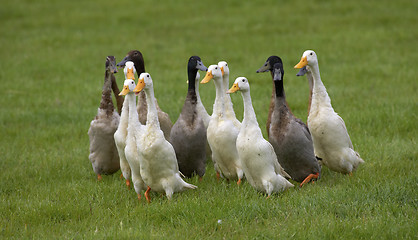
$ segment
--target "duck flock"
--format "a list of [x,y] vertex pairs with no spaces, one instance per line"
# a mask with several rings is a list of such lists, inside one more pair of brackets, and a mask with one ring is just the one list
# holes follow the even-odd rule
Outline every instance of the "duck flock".
[[[218,178],[236,181],[239,186],[244,179],[257,190],[266,193],[268,198],[273,192],[281,192],[293,186],[289,179],[300,183],[300,187],[309,182],[320,178],[322,164],[334,171],[351,175],[363,161],[360,156],[354,149],[343,120],[332,107],[330,98],[321,80],[316,53],[310,49],[304,52],[300,61],[295,67],[300,69],[298,76],[306,75],[310,88],[310,98],[307,124],[294,116],[286,100],[283,79],[284,73],[282,59],[277,56],[270,56],[257,72],[270,72],[274,84],[267,123],[268,140],[264,139],[251,100],[249,80],[244,77],[238,77],[229,89],[229,68],[225,60],[206,68],[199,56],[191,56],[187,65],[188,81],[188,90],[182,110],[177,120],[173,125],[167,113],[161,110],[154,95],[153,80],[150,73],[146,73],[143,56],[139,50],[131,50],[122,61],[117,64],[114,56],[107,56],[106,61],[106,69],[101,101],[97,114],[91,122],[88,133],[90,141],[90,160],[99,181],[102,174],[113,174],[120,169],[128,187],[132,184],[139,198],[144,190],[146,201],[150,202],[150,191],[165,193],[169,200],[175,192],[198,188],[184,180],[198,174],[200,181],[205,174],[207,157],[211,157]],[[212,115],[208,114],[199,96],[199,84],[205,84],[212,80],[215,84],[216,94]],[[244,115],[241,123],[236,117],[229,94],[241,91],[244,107]],[[123,68],[125,79],[122,91],[119,90],[114,74],[118,67]],[[111,98],[113,90],[117,105],[117,112]],[[205,74],[201,82],[199,70]]]

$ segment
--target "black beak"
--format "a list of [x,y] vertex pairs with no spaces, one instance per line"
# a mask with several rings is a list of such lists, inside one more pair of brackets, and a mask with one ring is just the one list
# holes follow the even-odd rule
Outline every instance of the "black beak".
[[270,63],[268,62],[265,63],[265,64],[256,71],[256,73],[265,72],[269,71],[270,67]]
[[307,72],[306,66],[304,66],[304,67],[300,69],[298,73],[297,72],[296,76],[304,76]]
[[126,62],[131,60],[127,57],[129,56],[124,57],[126,58],[122,58],[124,59],[115,66],[122,68],[124,67]]

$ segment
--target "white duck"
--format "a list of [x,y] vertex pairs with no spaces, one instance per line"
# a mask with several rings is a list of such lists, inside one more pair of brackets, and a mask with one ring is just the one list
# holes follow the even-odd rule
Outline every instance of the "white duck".
[[311,107],[308,118],[308,124],[313,140],[315,155],[322,159],[322,163],[334,171],[351,174],[360,164],[365,162],[354,149],[343,120],[334,110],[331,104],[331,100],[324,85],[321,80],[320,75],[317,56],[315,52],[311,50],[307,50],[303,54],[302,58],[295,68],[301,68],[305,66],[312,72],[313,82],[313,90]]
[[[120,120],[119,125],[116,132],[115,131],[114,137],[119,156],[120,162],[120,167],[122,174],[126,181],[126,185],[130,188],[131,171],[130,167],[125,155],[126,140],[128,132],[127,131],[129,120],[129,105],[128,101],[124,101],[122,107]],[[133,61],[127,61],[124,68],[125,79],[129,79],[134,80],[134,73],[136,72]]]
[[[226,95],[224,97],[225,109],[226,117],[232,121],[235,127],[240,128],[241,124],[241,122],[237,119],[233,108],[233,104],[231,100],[231,98],[229,94],[225,94]],[[229,85],[229,76],[230,74],[229,67],[226,61],[221,61],[217,63],[220,68],[221,68],[222,74],[223,83],[224,91],[226,93],[228,89]]]
[[113,136],[116,130],[120,120],[119,114],[115,111],[112,99],[111,92],[112,78],[114,78],[113,73],[117,72],[115,60],[115,56],[108,56],[106,59],[106,67],[104,84],[102,92],[102,97],[97,114],[91,122],[88,132],[90,143],[90,149],[89,160],[91,161],[93,169],[97,176],[98,180],[101,180],[101,174],[112,174],[119,170],[119,162],[118,155]]
[[149,202],[149,191],[165,192],[168,199],[171,199],[174,192],[180,192],[189,189],[194,189],[198,187],[187,183],[181,178],[174,149],[172,145],[165,139],[163,132],[160,127],[154,95],[153,82],[149,73],[142,73],[134,92],[138,93],[143,90],[145,91],[147,104],[148,108],[146,125],[143,134],[140,139],[138,149],[141,155],[141,175],[148,188],[145,194],[145,196]]
[[212,159],[215,166],[215,170],[228,180],[233,179],[238,180],[237,184],[240,184],[243,176],[243,171],[236,147],[236,139],[240,129],[236,127],[231,120],[226,117],[225,108],[225,103],[224,98],[226,94],[222,78],[222,71],[218,65],[211,65],[201,83],[208,83],[213,77],[216,89],[216,95],[215,102],[213,106],[213,113],[211,117],[207,131],[207,138],[212,151]]
[[129,164],[131,170],[132,180],[134,187],[139,199],[141,199],[141,191],[147,189],[147,187],[142,179],[140,171],[140,155],[138,151],[137,144],[139,139],[142,134],[144,126],[139,122],[138,118],[138,114],[136,110],[136,97],[133,91],[136,86],[135,81],[131,79],[126,79],[124,85],[122,92],[118,95],[125,96],[125,102],[127,102],[129,111],[128,123],[126,140],[125,155],[126,159]]
[[278,162],[276,155],[272,146],[269,142],[264,139],[260,128],[259,127],[254,109],[252,103],[250,93],[250,87],[248,81],[245,77],[238,77],[235,81],[233,85],[227,93],[232,93],[237,91],[241,91],[244,104],[244,116],[238,137],[237,138],[236,145],[238,152],[246,178],[256,190],[266,192],[269,198],[272,192],[280,192],[294,186],[285,177],[291,178],[283,169]]
[[170,142],[175,150],[180,172],[181,172],[187,177],[192,177],[193,174],[198,174],[200,179],[201,179],[205,173],[206,167],[206,147],[207,143],[206,128],[203,121],[203,117],[199,111],[197,104],[198,101],[197,96],[196,82],[200,79],[196,79],[198,70],[205,71],[207,70],[198,56],[190,56],[188,63],[188,89],[186,98],[181,112],[177,120],[171,129],[170,138]]

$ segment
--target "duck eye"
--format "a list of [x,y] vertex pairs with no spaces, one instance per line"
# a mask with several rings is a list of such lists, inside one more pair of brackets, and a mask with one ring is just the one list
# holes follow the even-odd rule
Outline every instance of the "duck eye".
[[150,77],[148,73],[147,77],[149,78]]
[[311,55],[313,55],[312,51],[310,54]]
[[242,82],[245,82],[245,79],[242,79]]

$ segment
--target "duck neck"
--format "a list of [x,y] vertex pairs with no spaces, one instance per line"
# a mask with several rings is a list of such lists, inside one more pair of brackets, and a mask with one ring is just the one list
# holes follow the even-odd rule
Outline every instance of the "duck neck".
[[196,81],[196,75],[198,70],[194,68],[195,69],[188,69],[188,97],[191,97],[193,100],[193,102],[196,102],[197,100]]
[[194,68],[195,69],[188,69],[188,89],[189,93],[191,91],[195,91],[196,87],[196,78],[197,72],[198,70]]
[[224,96],[225,110],[227,113],[228,117],[235,118],[235,114],[232,103],[231,98],[229,94],[226,94],[227,89],[228,91],[229,83],[229,74],[224,74],[223,79]]
[[313,85],[313,77],[311,72],[309,70],[306,74],[309,85],[310,92],[309,95],[308,112],[308,116],[309,115],[312,101]]
[[221,117],[223,116],[224,108],[224,97],[226,94],[225,90],[224,90],[222,78],[218,79],[220,78],[216,79],[214,77],[213,81],[214,80],[216,91],[216,96],[214,105],[213,110],[213,114],[217,115],[217,116]]
[[[145,91],[141,91],[138,96],[137,112],[139,113],[148,111],[147,110],[147,105]],[[138,79],[139,79],[140,74],[145,72],[145,68],[144,63],[143,61],[134,61],[134,65],[137,73]]]
[[317,105],[319,101],[320,102],[322,106],[326,106],[331,107],[331,101],[329,97],[325,87],[322,81],[321,80],[318,63],[315,66],[311,67],[312,76],[313,80],[312,96],[312,100],[311,105]]
[[135,98],[136,98],[134,93],[131,92],[126,95],[126,101],[128,102],[129,110],[129,123],[139,123],[138,118],[138,114],[136,110],[136,103]]
[[110,72],[110,70],[106,70],[105,75],[104,83],[102,91],[102,98],[100,104],[100,109],[106,110],[106,114],[108,115],[112,115],[114,110],[114,107],[111,94],[112,88],[111,89],[112,83],[112,79],[113,73]]
[[122,110],[121,108],[120,124],[124,125],[123,124],[127,125],[129,117],[129,101],[128,101],[126,96],[125,95],[125,100],[123,101]]
[[275,98],[281,100],[281,99],[285,99],[285,95],[283,83],[283,80],[273,80],[275,89]]
[[144,90],[146,95],[146,102],[148,107],[147,110],[147,120],[146,122],[147,126],[152,126],[160,128],[158,117],[157,109],[155,104],[154,91],[152,86]]
[[195,75],[195,79],[193,80],[195,85],[195,90],[197,99],[197,103],[199,104],[203,104],[202,103],[200,96],[199,89],[199,83],[200,85],[199,79],[196,78],[197,76]]
[[257,124],[258,125],[255,112],[253,107],[251,98],[250,94],[250,90],[246,91],[241,91],[242,99],[243,97],[244,108],[243,125],[253,124]]

